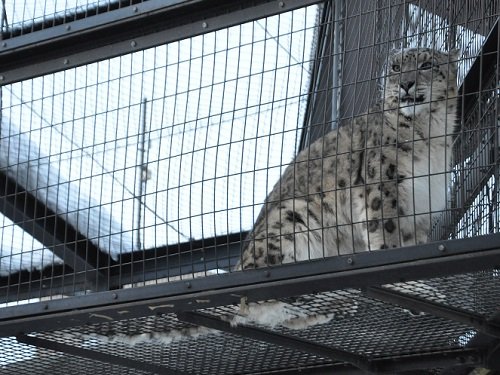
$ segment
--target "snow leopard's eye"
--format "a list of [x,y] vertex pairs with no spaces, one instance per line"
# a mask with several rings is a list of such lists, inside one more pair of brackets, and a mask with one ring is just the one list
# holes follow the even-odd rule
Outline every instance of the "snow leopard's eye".
[[423,70],[427,70],[432,68],[434,66],[433,62],[429,61],[425,61],[427,62],[423,62],[420,66],[419,69]]
[[393,64],[392,66],[392,70],[396,72],[399,72],[401,68],[399,64]]

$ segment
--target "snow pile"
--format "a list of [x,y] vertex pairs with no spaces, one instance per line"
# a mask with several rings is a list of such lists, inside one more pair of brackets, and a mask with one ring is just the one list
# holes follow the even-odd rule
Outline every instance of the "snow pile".
[[[58,168],[58,163],[40,152],[38,144],[30,137],[30,133],[24,133],[3,114],[1,123],[0,136],[0,169],[45,205],[64,219],[99,248],[107,252],[116,260],[121,252],[131,252],[133,243],[130,232],[123,232],[120,222],[115,221],[109,211],[95,199],[83,193],[85,189],[81,186],[88,181],[68,181]],[[12,235],[11,248],[2,247],[1,254],[0,275],[4,276],[10,273],[25,269],[29,270],[40,268],[53,262],[58,263],[62,261],[40,245],[35,251],[31,251],[34,247],[23,245],[18,236],[14,235],[14,230],[10,233],[4,229],[1,235],[5,236]],[[3,244],[10,243],[3,238]],[[22,249],[27,250],[24,254]]]

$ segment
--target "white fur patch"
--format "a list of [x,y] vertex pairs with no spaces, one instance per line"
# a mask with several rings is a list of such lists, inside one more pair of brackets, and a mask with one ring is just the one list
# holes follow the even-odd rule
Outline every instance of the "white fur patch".
[[208,335],[215,334],[219,334],[222,332],[201,326],[199,327],[192,327],[180,329],[174,329],[162,332],[152,332],[139,334],[129,335],[118,333],[120,334],[105,335],[97,334],[69,335],[69,337],[73,338],[77,336],[81,337],[85,344],[92,346],[100,344],[110,344],[115,343],[124,344],[130,346],[134,346],[139,344],[154,343],[167,345],[176,342],[190,339],[194,339]]
[[[241,325],[258,325],[267,329],[273,329],[281,326],[293,330],[303,330],[316,325],[328,323],[337,316],[354,315],[358,309],[358,305],[352,294],[359,294],[357,290],[335,292],[335,299],[331,300],[331,306],[327,306],[330,312],[313,312],[302,306],[275,300],[257,303],[247,303],[246,298],[242,298],[240,306],[235,308],[232,312],[221,318],[234,327]],[[68,334],[67,336],[72,339],[76,337],[81,338],[84,346],[95,346],[116,343],[132,346],[148,343],[157,343],[167,345],[175,342],[203,337],[208,335],[221,334],[218,330],[201,326],[197,327],[190,327],[159,332],[153,332],[134,334],[129,335],[120,333],[107,335],[99,334]],[[304,306],[310,305],[305,301]]]
[[[352,315],[356,313],[358,308],[358,303],[349,294],[339,296],[334,300],[331,301],[331,305],[328,312],[312,312],[308,309],[301,306],[274,300],[258,303],[246,303],[246,299],[242,298],[238,314],[230,318],[226,319],[232,326],[257,324],[271,329],[280,326],[294,330],[303,330],[315,325],[328,323],[338,315]],[[352,293],[359,293],[355,289]]]
[[326,323],[334,318],[334,313],[324,314],[307,314],[307,310],[279,301],[270,301],[261,303],[250,303],[244,310],[240,310],[239,314],[229,319],[231,326],[256,324],[270,328],[274,328],[278,326],[282,326],[291,329],[304,329],[314,325]]

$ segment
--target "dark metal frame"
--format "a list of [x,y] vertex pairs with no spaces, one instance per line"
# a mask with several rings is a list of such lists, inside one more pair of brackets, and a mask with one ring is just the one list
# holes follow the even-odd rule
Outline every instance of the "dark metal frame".
[[492,321],[483,317],[479,314],[475,314],[468,311],[464,311],[455,307],[451,308],[425,299],[414,296],[410,296],[406,294],[382,287],[368,287],[365,291],[366,295],[382,301],[403,307],[407,309],[431,314],[440,317],[469,325],[479,332],[488,336],[500,339],[500,322]]
[[[288,370],[280,371],[273,371],[274,374],[298,373],[303,374],[330,374],[332,370],[336,374],[352,374],[408,372],[414,370],[419,370],[418,374],[423,374],[422,364],[433,367],[442,367],[454,369],[453,374],[462,374],[455,369],[479,366],[485,362],[486,353],[477,349],[452,350],[437,354],[427,354],[409,355],[398,358],[370,360],[324,346],[257,328],[243,326],[231,327],[228,322],[194,313],[183,313],[178,316],[184,321],[216,329],[225,332],[270,343],[336,360],[344,360],[348,363],[336,363],[309,370],[303,368],[297,372]],[[163,375],[183,375],[185,372],[109,354],[104,354],[94,350],[86,349],[22,334],[15,337],[19,342],[80,357],[135,369]]]
[[70,267],[74,272],[86,272],[91,276],[93,270],[102,272],[97,269],[108,267],[108,257],[89,241],[75,230],[60,217],[21,187],[11,178],[0,172],[0,190],[0,204],[2,213],[29,234],[42,243],[56,255],[65,260],[66,265]]
[[[0,278],[0,301],[5,302],[16,301],[24,299],[37,298],[59,294],[72,295],[87,291],[105,291],[119,289],[126,285],[141,282],[197,273],[215,269],[227,270],[233,267],[239,259],[241,252],[241,243],[246,233],[242,233],[177,244],[133,253],[123,254],[118,263],[112,260],[89,242],[84,239],[69,244],[78,244],[77,249],[88,244],[89,254],[97,253],[108,262],[99,263],[99,268],[83,265],[83,270],[75,272],[70,263],[60,266],[50,266],[41,271],[22,271]],[[27,225],[37,220],[45,222],[51,218],[57,218],[60,225],[56,228],[64,228],[71,233],[77,233],[61,219],[54,215],[28,221]],[[71,248],[64,248],[59,256],[69,256],[75,249]],[[41,228],[47,229],[51,227],[46,225]],[[61,231],[56,231],[57,235],[62,235]],[[47,246],[51,250],[50,242]]]
[[[0,309],[0,336],[16,336],[19,342],[59,351],[78,356],[139,369],[140,362],[25,335],[21,332],[61,329],[112,320],[122,320],[154,314],[176,313],[179,320],[233,334],[349,363],[354,367],[336,364],[333,368],[342,373],[377,372],[409,371],[433,366],[460,367],[487,365],[494,369],[496,356],[490,353],[498,346],[500,335],[500,321],[489,319],[468,312],[446,307],[418,298],[391,291],[377,285],[487,269],[494,265],[500,265],[500,235],[492,235],[479,238],[447,241],[444,248],[443,243],[366,253],[282,266],[263,270],[254,270],[158,285],[91,294],[77,299],[49,301],[18,307]],[[351,287],[363,289],[367,296],[393,304],[463,323],[476,328],[490,339],[464,349],[376,360],[369,360],[356,355],[259,328],[243,326],[233,328],[226,322],[193,311],[198,309],[239,303],[243,296],[249,301],[258,301],[342,289]],[[161,374],[174,374],[178,372],[148,364],[142,369]]]
[[[401,249],[356,254],[264,269],[239,272],[121,290],[122,285],[218,268],[228,269],[238,261],[244,233],[182,244],[122,256],[119,263],[112,260],[8,177],[1,173],[0,210],[64,260],[67,264],[39,273],[24,272],[0,279],[0,289],[5,296],[4,301],[64,293],[73,294],[91,289],[98,292],[62,300],[53,300],[0,309],[0,336],[16,336],[19,342],[55,350],[82,357],[163,374],[181,374],[162,367],[29,336],[25,332],[60,329],[101,322],[105,319],[122,320],[155,314],[176,313],[179,320],[347,362],[353,365],[335,364],[327,366],[327,371],[334,369],[342,373],[406,371],[421,369],[423,364],[436,367],[457,366],[461,368],[485,364],[500,370],[497,357],[499,351],[500,321],[495,317],[486,318],[470,312],[448,307],[381,287],[385,284],[482,270],[500,266],[500,234],[434,243]],[[194,311],[198,309],[239,303],[242,297],[254,301],[290,297],[344,288],[361,288],[367,296],[399,306],[467,324],[482,333],[462,350],[369,361],[356,355],[254,327],[232,327],[226,322]],[[20,31],[23,35],[4,40],[0,50],[0,81],[4,84],[71,67],[199,34],[314,3],[319,1],[258,1],[251,4],[244,1],[171,1],[167,3],[152,0],[126,7],[92,15],[93,21],[74,19],[31,34]],[[463,107],[467,109],[481,85],[479,72],[492,61],[499,61],[499,32],[497,23],[461,89]],[[26,59],[27,53],[38,52],[38,61]],[[326,74],[318,67],[316,74]]]
[[[49,330],[100,322],[104,315],[114,320],[120,320],[151,315],[151,311],[158,313],[174,313],[224,305],[239,304],[241,297],[246,297],[248,301],[259,301],[348,288],[358,288],[484,270],[500,264],[500,234],[485,236],[375,252],[369,252],[285,265],[277,267],[196,278],[188,281],[178,281],[155,285],[93,293],[73,299],[53,300],[0,309],[0,336],[11,336],[21,332],[32,332],[42,326]],[[125,315],[117,313],[124,310],[129,312]]]
[[[48,248],[65,261],[65,267],[54,266],[41,272],[20,272],[0,279],[0,299],[6,302],[19,299],[48,296],[55,293],[72,294],[87,290],[103,291],[117,289],[127,284],[190,273],[202,272],[213,268],[229,269],[236,264],[240,253],[241,243],[247,233],[236,234],[191,242],[122,255],[118,263],[100,250],[32,195],[26,192],[10,178],[0,172],[0,186],[4,187],[0,193],[0,210],[8,217],[26,230]],[[477,93],[486,78],[478,74],[498,60],[499,29],[497,24],[491,31],[478,58],[466,77],[460,90],[462,103],[461,107],[468,109],[477,99]],[[319,119],[307,118],[308,126],[303,134],[302,146],[322,133],[326,130],[313,126]],[[276,2],[270,2],[262,5],[252,16],[256,19],[276,8]],[[315,67],[313,76],[320,76],[330,83],[330,76],[320,64]],[[174,35],[179,39],[194,32],[181,27],[182,35],[174,28]],[[441,225],[451,228],[456,224],[453,220],[461,216],[457,212],[453,218],[447,217],[448,222]],[[326,89],[320,91],[327,103],[331,103],[331,91]],[[230,19],[227,15],[224,22],[212,22],[213,27],[227,25]],[[327,29],[324,35],[332,37],[324,40],[320,45],[330,43],[333,37]],[[288,3],[284,10],[302,5],[301,1],[292,4]],[[243,10],[234,17],[248,16],[249,10]],[[327,49],[321,52],[321,56],[329,56],[331,51]],[[324,14],[332,10],[325,6]],[[157,43],[156,36],[149,44]],[[356,87],[349,87],[350,91],[356,91]],[[484,178],[485,173],[479,174],[479,178]],[[475,181],[474,186],[478,185],[480,181]],[[457,205],[464,208],[464,203]],[[343,108],[342,113],[349,110]],[[232,23],[238,23],[233,18]],[[37,72],[33,71],[31,77]]]
[[[130,6],[115,5],[75,14],[66,15],[64,19],[30,25],[25,29],[2,34],[0,45],[0,86],[11,83],[174,41],[317,3],[321,0],[258,1],[250,3],[246,1],[149,0],[142,3],[138,1],[127,2]],[[20,272],[0,279],[0,299],[6,302],[21,298],[41,297],[56,293],[73,293],[90,289],[96,291],[114,289],[130,283],[174,276],[187,272],[202,272],[209,267],[230,268],[228,254],[231,258],[238,252],[245,233],[210,239],[123,255],[119,262],[114,261],[68,224],[2,172],[0,172],[0,183],[4,190],[0,192],[0,210],[62,259],[67,267],[56,267],[30,273]],[[157,263],[165,258],[166,269],[160,269]],[[204,261],[198,262],[193,258],[197,253]],[[32,214],[25,213],[25,207],[35,210]],[[62,277],[68,273],[72,277]],[[225,256],[218,256],[222,252]]]
[[213,31],[313,4],[319,3],[321,0],[289,0],[285,1],[267,0],[249,1],[213,0],[150,0],[131,6],[54,26],[47,29],[0,41],[0,84],[7,84],[125,54]]
[[181,375],[185,374],[184,372],[171,370],[157,365],[134,360],[115,355],[107,354],[92,350],[77,347],[48,340],[36,337],[21,334],[16,336],[18,342],[38,347],[52,350],[72,355],[79,357],[113,364],[136,370],[147,371],[155,374],[166,375]]

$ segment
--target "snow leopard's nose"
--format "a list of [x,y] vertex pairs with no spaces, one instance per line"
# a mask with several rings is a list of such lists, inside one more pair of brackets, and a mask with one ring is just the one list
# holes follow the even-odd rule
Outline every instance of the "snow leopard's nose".
[[409,94],[409,90],[414,86],[415,82],[416,81],[405,81],[400,83],[400,87],[407,93],[405,94]]

